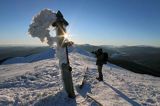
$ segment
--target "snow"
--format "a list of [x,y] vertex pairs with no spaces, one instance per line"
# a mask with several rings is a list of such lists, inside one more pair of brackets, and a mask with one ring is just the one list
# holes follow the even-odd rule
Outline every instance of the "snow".
[[46,8],[46,9],[41,10],[40,12],[33,17],[32,22],[29,26],[28,32],[30,36],[31,35],[33,37],[37,37],[39,38],[41,42],[45,42],[50,46],[52,46],[55,41],[56,43],[56,37],[52,37],[50,34],[50,27],[52,23],[56,21],[57,17],[56,18],[56,13],[51,10]]
[[37,61],[47,59],[56,57],[55,56],[55,50],[53,49],[49,49],[48,51],[44,51],[44,52],[32,55],[24,57],[15,57],[7,60],[2,63],[3,64],[8,64],[23,63],[28,63]]
[[[71,65],[73,69],[72,73],[75,93],[77,98],[73,99],[68,98],[66,94],[62,88],[61,73],[58,66],[58,59],[53,55],[55,54],[54,50],[49,49],[48,51],[38,54],[32,55],[23,59],[22,63],[20,63],[20,60],[16,60],[17,58],[11,60],[7,60],[4,65],[0,65],[0,106],[27,106],[31,105],[40,106],[77,106],[75,105],[82,106],[98,106],[98,103],[104,106],[141,106],[139,105],[146,106],[160,106],[160,78],[142,74],[137,74],[117,66],[109,63],[103,67],[104,82],[100,82],[95,79],[98,75],[97,70],[95,63],[96,59],[89,53],[85,51],[81,50],[77,48],[71,48],[69,56]],[[85,83],[81,90],[78,86],[81,84],[84,74],[86,72]],[[28,61],[30,56],[34,61]],[[92,98],[88,97],[91,96]]]

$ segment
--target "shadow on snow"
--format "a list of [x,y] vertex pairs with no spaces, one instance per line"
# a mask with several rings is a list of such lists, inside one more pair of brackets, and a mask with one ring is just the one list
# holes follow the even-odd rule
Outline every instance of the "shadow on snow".
[[127,96],[123,93],[117,89],[113,87],[109,84],[105,82],[103,83],[108,86],[114,91],[122,98],[131,104],[131,105],[136,106],[142,106],[140,104],[134,101]]
[[72,99],[68,98],[65,92],[61,91],[56,94],[51,96],[49,96],[44,98],[38,101],[38,102],[33,105],[35,106],[77,106],[76,99]]

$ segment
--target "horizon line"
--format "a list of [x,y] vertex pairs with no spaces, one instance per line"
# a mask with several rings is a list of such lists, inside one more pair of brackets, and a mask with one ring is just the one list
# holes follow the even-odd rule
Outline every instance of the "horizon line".
[[[101,45],[89,44],[86,43],[82,44],[77,43],[74,45],[86,45],[99,46],[106,46],[119,47],[126,47],[124,46],[128,47],[132,47],[134,46],[141,47],[153,47],[160,48],[160,46],[150,45],[116,45],[102,44]],[[0,46],[48,46],[50,45],[44,44],[0,44]]]

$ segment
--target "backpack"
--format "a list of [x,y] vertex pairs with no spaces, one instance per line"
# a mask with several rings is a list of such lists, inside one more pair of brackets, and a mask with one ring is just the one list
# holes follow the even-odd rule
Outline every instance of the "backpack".
[[107,64],[108,58],[108,54],[109,53],[105,52],[103,54],[103,60],[102,58],[103,64]]

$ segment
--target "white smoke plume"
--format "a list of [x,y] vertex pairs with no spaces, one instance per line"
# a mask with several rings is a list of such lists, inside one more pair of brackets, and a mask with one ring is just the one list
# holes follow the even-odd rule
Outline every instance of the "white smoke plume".
[[55,41],[55,37],[53,37],[50,35],[50,31],[49,28],[52,23],[56,21],[56,13],[48,9],[45,9],[43,10],[39,13],[33,17],[32,22],[29,27],[28,31],[31,36],[33,37],[37,37],[42,41],[40,42],[45,42],[43,41],[47,40],[47,44],[50,46],[52,46]]

